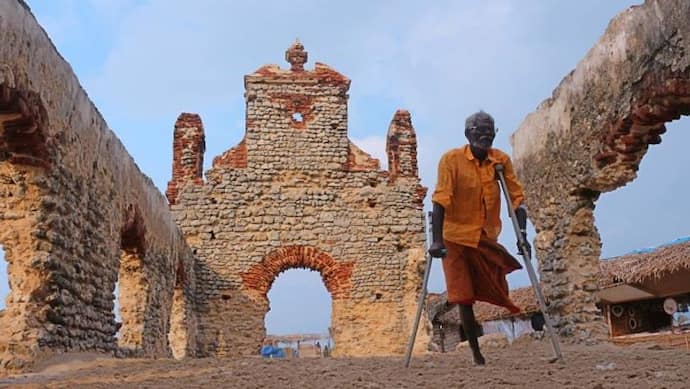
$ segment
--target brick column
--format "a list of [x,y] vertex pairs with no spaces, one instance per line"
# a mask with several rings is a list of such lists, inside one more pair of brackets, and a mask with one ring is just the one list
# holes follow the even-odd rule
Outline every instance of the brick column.
[[198,184],[202,183],[203,156],[205,149],[205,136],[201,119],[198,114],[182,113],[179,116],[175,124],[173,144],[173,157],[172,178],[167,187],[166,194],[169,204],[175,204],[180,189],[187,183],[192,182]]

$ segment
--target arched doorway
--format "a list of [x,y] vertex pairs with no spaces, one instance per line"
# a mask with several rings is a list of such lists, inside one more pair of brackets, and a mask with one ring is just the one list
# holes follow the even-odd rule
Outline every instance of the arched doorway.
[[40,339],[45,333],[45,327],[42,322],[35,319],[47,304],[45,296],[46,273],[31,263],[39,258],[48,258],[50,249],[48,245],[37,245],[38,241],[46,239],[48,232],[37,223],[45,212],[45,207],[51,208],[55,203],[46,198],[47,190],[37,182],[45,182],[54,162],[55,150],[50,147],[45,131],[49,126],[44,104],[39,94],[19,86],[21,80],[16,78],[10,65],[0,63],[0,214],[0,243],[4,252],[1,261],[4,267],[0,280],[7,289],[0,296],[3,306],[0,318],[0,361],[4,364],[13,359],[33,358],[31,349],[38,346]]
[[264,320],[267,336],[267,340],[280,342],[279,347],[299,351],[299,357],[312,357],[321,356],[326,345],[332,351],[334,343],[330,337],[329,330],[331,326],[332,300],[318,272],[305,269],[289,269],[278,275],[268,293],[269,309]]
[[186,276],[183,263],[179,260],[176,270],[175,279],[170,316],[170,324],[168,336],[168,341],[174,358],[181,359],[187,356],[189,345],[189,324],[187,308],[188,308],[185,298],[185,294]]
[[[339,323],[337,318],[338,304],[349,297],[351,286],[351,279],[353,263],[349,262],[337,261],[328,254],[310,246],[287,246],[274,251],[265,256],[262,261],[254,265],[246,272],[242,274],[244,287],[252,298],[259,302],[263,310],[263,319],[269,311],[269,298],[268,293],[279,274],[287,270],[296,268],[309,269],[319,274],[332,300],[331,317],[332,327],[337,327],[345,323]],[[259,339],[263,340],[267,336],[263,322]],[[337,334],[334,343],[338,344]]]
[[120,348],[130,354],[135,354],[143,351],[145,321],[148,304],[149,283],[143,260],[146,254],[145,249],[145,230],[139,209],[130,205],[125,212],[123,225],[121,229],[121,256],[117,282],[118,292],[119,314],[122,321],[118,332],[117,343]]

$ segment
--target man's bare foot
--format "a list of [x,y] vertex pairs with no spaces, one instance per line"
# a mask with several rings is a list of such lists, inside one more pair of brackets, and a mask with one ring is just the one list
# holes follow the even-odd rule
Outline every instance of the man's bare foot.
[[483,366],[486,362],[485,363],[485,358],[480,354],[474,354],[473,357],[475,365]]

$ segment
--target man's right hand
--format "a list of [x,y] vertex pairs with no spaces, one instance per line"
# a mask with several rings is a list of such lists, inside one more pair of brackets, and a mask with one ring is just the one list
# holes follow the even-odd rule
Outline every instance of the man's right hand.
[[428,251],[428,252],[432,257],[437,258],[442,258],[446,256],[447,252],[447,251],[443,243],[444,242],[433,242]]

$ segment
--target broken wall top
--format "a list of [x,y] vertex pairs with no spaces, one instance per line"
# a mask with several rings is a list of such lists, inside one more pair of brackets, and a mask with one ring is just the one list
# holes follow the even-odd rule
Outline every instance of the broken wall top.
[[540,104],[535,112],[530,113],[511,137],[516,168],[522,179],[531,183],[543,183],[545,197],[550,190],[571,192],[580,190],[609,191],[634,179],[639,163],[649,144],[661,142],[659,135],[665,131],[663,123],[688,113],[690,61],[690,2],[683,0],[648,0],[643,5],[630,7],[611,21],[605,33],[571,73],[564,78],[551,96]]
[[137,204],[147,225],[147,231],[154,237],[150,243],[169,248],[171,238],[184,245],[181,235],[170,213],[165,199],[149,177],[143,174],[120,140],[111,130],[80,84],[70,65],[58,52],[25,3],[21,1],[0,1],[0,39],[3,43],[0,47],[0,83],[10,86],[20,94],[36,96],[37,102],[42,108],[45,119],[40,129],[46,140],[50,162],[49,170],[59,169],[69,174],[73,180],[87,186],[101,182],[108,182],[108,187],[118,188],[117,198],[124,213],[128,204]]

